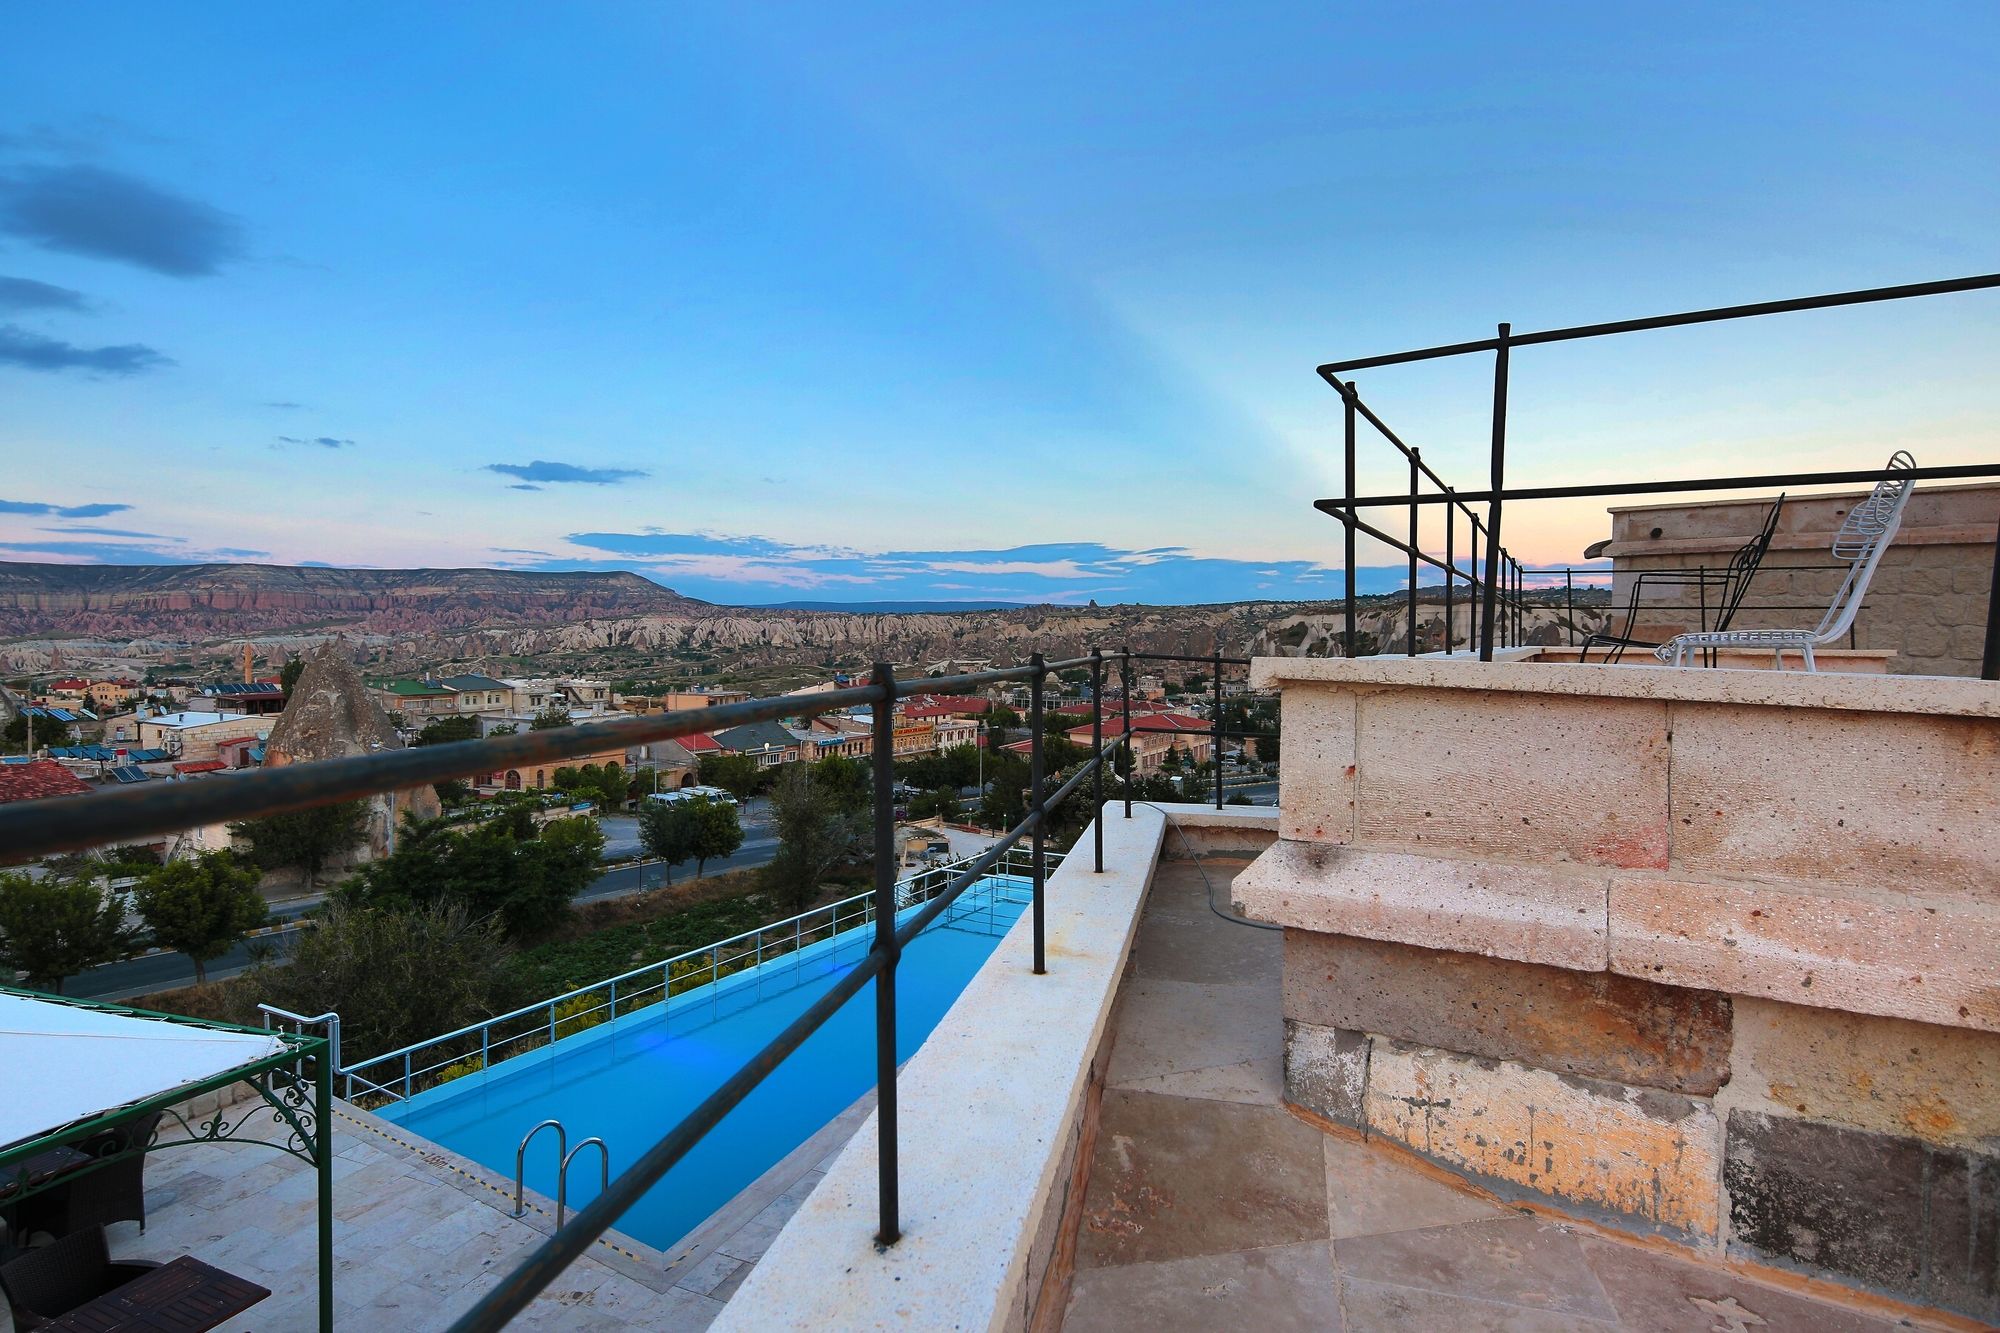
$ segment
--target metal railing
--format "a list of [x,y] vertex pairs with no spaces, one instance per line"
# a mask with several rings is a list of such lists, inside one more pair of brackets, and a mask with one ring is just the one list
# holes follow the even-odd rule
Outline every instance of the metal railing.
[[[1052,813],[1089,779],[1095,810],[1103,812],[1106,760],[1129,741],[1131,652],[1124,649],[1051,662],[1036,653],[1025,666],[902,682],[887,663],[876,664],[869,683],[810,695],[746,701],[700,709],[260,770],[225,782],[164,784],[0,806],[0,849],[19,859],[314,807],[454,779],[783,717],[811,717],[861,704],[872,708],[872,798],[874,837],[871,948],[808,1008],[509,1272],[453,1326],[462,1331],[499,1329],[574,1261],[774,1069],[870,982],[875,982],[879,1245],[892,1246],[899,1238],[896,1070],[896,968],[902,949],[1024,841],[1029,840],[1033,971],[1047,972],[1043,899],[1047,866],[1046,827]],[[1027,815],[989,850],[967,862],[922,905],[899,915],[896,908],[894,703],[914,693],[969,693],[1007,682],[1026,682],[1031,689],[1031,792]],[[1093,751],[1052,793],[1043,759],[1044,700],[1049,673],[1086,667],[1093,674]],[[1126,731],[1108,744],[1102,743],[1106,659],[1116,662],[1126,685]],[[332,1023],[332,1015],[313,1017],[266,1010],[266,1024]],[[1098,817],[1093,869],[1103,872],[1102,819]]]
[[[621,973],[348,1065],[334,1065],[345,1098],[374,1097],[394,1103],[461,1077],[484,1073],[500,1062],[625,1015],[688,996],[732,976],[783,958],[801,960],[808,946],[850,935],[875,921],[875,892],[869,890]],[[948,889],[953,878],[976,857],[967,857],[905,877],[896,884],[897,911],[923,903]],[[1014,847],[986,874],[1032,878],[1033,869],[1026,852]],[[260,1003],[266,1014],[322,1026],[330,1016],[337,1032],[337,1014],[306,1019]],[[1049,853],[1045,869],[1060,863],[1061,854]]]
[[[1521,567],[1500,543],[1505,502],[1874,483],[1883,476],[1879,468],[1745,476],[1670,479],[1632,483],[1515,487],[1506,486],[1509,367],[1512,348],[1770,315],[2000,288],[2000,273],[1948,280],[1853,291],[1516,334],[1509,323],[1498,324],[1496,337],[1323,364],[1317,371],[1342,397],[1345,409],[1345,494],[1314,505],[1343,524],[1346,572],[1345,627],[1350,655],[1357,638],[1356,537],[1364,534],[1403,554],[1408,566],[1409,652],[1417,653],[1416,613],[1419,566],[1444,570],[1447,600],[1460,578],[1479,596],[1478,650],[1481,660],[1491,660],[1495,648],[1519,642],[1527,599]],[[1351,373],[1362,370],[1486,352],[1494,354],[1489,454],[1490,486],[1483,490],[1453,490],[1361,400]],[[1356,421],[1367,421],[1405,456],[1411,470],[1408,494],[1360,495],[1356,471]],[[2000,680],[2000,536],[1996,535],[1981,675]],[[2000,478],[2000,464],[1918,467],[1906,473],[1912,482]],[[1421,549],[1418,516],[1426,506],[1443,506],[1446,517],[1445,556],[1441,559]],[[1407,508],[1408,536],[1393,534],[1359,517],[1360,509]],[[1468,569],[1457,568],[1456,516],[1463,514],[1469,524]],[[1446,649],[1452,648],[1451,616],[1446,614]],[[1471,507],[1486,506],[1483,525]],[[1422,491],[1425,481],[1436,487],[1436,494]]]

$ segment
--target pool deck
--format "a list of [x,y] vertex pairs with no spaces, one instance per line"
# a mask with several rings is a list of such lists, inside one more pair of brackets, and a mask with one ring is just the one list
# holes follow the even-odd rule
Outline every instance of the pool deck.
[[[1307,1330],[1689,1331],[1693,1333],[1882,1333],[1911,1324],[1757,1281],[1691,1255],[1621,1241],[1509,1207],[1375,1146],[1329,1135],[1282,1106],[1281,936],[1226,922],[1209,910],[1200,870],[1189,861],[1166,861],[1154,877],[1118,1012],[1064,1328],[1070,1333],[1141,1328],[1153,1333],[1240,1327],[1270,1333]],[[1205,860],[1217,901],[1227,908],[1229,882],[1246,860]]]

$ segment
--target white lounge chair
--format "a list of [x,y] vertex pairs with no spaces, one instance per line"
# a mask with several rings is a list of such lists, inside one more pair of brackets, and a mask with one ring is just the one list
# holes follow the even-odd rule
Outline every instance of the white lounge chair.
[[1760,629],[1695,632],[1678,635],[1653,651],[1660,661],[1676,667],[1698,664],[1701,650],[1729,648],[1770,648],[1776,668],[1783,669],[1785,650],[1795,651],[1802,657],[1807,671],[1816,671],[1814,650],[1838,641],[1851,628],[1877,566],[1899,526],[1914,484],[1907,474],[1917,466],[1908,451],[1897,450],[1888,462],[1883,480],[1851,510],[1831,543],[1834,560],[1848,562],[1847,575],[1818,626],[1813,629]]

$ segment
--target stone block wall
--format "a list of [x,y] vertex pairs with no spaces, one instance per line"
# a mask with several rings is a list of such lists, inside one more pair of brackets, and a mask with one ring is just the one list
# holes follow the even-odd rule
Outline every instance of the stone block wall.
[[1278,842],[1234,881],[1239,910],[1285,925],[1286,1095],[1324,1119],[1389,1138],[1506,1196],[2000,1324],[2000,686],[1974,681],[1455,662],[1259,661],[1254,681],[1283,690],[1287,744]]

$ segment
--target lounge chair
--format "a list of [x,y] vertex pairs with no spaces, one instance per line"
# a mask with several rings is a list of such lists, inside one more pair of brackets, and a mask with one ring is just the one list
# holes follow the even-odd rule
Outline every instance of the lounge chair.
[[31,1249],[0,1266],[0,1291],[11,1306],[16,1329],[35,1330],[160,1266],[145,1261],[111,1262],[103,1228],[93,1226],[71,1233],[50,1244]]
[[[1659,648],[1661,641],[1634,636],[1647,586],[1694,587],[1700,599],[1704,631],[1727,631],[1772,542],[1786,496],[1780,495],[1769,511],[1757,535],[1735,552],[1726,567],[1642,571],[1634,580],[1628,600],[1622,634],[1596,633],[1585,638],[1578,662],[1587,662],[1592,648],[1606,648],[1605,661],[1618,663],[1627,647]],[[1714,625],[1707,625],[1707,594],[1711,588],[1717,593]]]
[[1701,650],[1733,648],[1771,649],[1777,669],[1783,669],[1785,651],[1798,652],[1807,671],[1816,671],[1814,650],[1838,641],[1852,627],[1876,568],[1896,533],[1914,485],[1907,474],[1915,468],[1915,460],[1907,451],[1897,450],[1889,461],[1883,478],[1865,499],[1853,506],[1831,544],[1834,559],[1847,565],[1847,575],[1816,628],[1709,631],[1678,635],[1654,650],[1657,659],[1675,667],[1690,665]]

